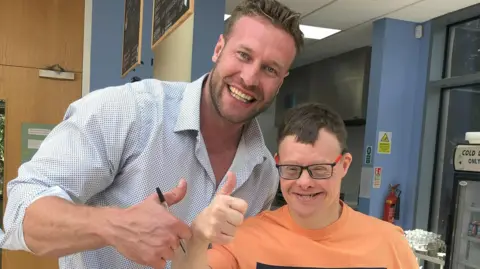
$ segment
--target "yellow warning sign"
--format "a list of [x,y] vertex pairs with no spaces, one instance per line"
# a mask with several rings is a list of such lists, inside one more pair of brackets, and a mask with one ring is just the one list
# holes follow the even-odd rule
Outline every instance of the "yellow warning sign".
[[377,153],[382,154],[390,154],[391,152],[391,145],[392,133],[390,132],[386,132],[380,131],[378,137]]
[[382,136],[381,141],[382,142],[389,142],[389,139],[387,134],[386,133]]

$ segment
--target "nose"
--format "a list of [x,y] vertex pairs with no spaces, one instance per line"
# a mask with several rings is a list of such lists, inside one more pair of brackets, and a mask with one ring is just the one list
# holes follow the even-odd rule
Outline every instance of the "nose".
[[307,189],[314,186],[314,179],[311,178],[307,170],[303,170],[301,175],[300,176],[296,181],[296,184],[302,189]]
[[260,68],[257,64],[253,63],[248,63],[250,64],[245,64],[242,70],[241,77],[243,81],[248,88],[254,88],[258,86],[259,84]]

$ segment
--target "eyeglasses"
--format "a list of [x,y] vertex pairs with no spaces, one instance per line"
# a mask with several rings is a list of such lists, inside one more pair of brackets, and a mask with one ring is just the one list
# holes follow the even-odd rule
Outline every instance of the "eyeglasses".
[[314,164],[306,166],[285,164],[286,165],[276,165],[277,168],[281,177],[288,180],[296,180],[300,178],[304,170],[308,170],[307,171],[312,179],[326,179],[330,178],[333,174],[333,169],[338,163],[341,159],[344,153],[341,153],[336,159],[333,163],[328,163]]

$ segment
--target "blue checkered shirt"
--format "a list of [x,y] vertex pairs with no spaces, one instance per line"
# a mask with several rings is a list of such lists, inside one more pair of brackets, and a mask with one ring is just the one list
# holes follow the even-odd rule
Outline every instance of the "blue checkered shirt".
[[[125,208],[141,202],[158,187],[166,191],[175,187],[181,178],[186,178],[188,186],[186,196],[181,202],[171,207],[172,213],[189,224],[211,201],[217,190],[216,181],[200,130],[200,105],[203,77],[191,83],[167,82],[150,79],[95,91],[70,105],[62,122],[54,128],[41,145],[34,157],[20,167],[17,178],[9,182],[7,187],[8,203],[4,217],[4,234],[0,235],[0,246],[5,249],[30,251],[25,244],[22,227],[25,210],[34,200],[46,196],[58,196],[78,204],[94,206],[114,206]],[[231,169],[237,176],[237,185],[232,195],[246,200],[249,205],[246,216],[252,216],[270,207],[278,187],[278,177],[271,154],[266,147],[257,121],[253,120],[244,130]],[[73,254],[59,259],[60,269],[101,269],[108,268],[123,269],[146,268],[125,258],[111,246],[100,249]],[[223,180],[218,189],[224,184]]]

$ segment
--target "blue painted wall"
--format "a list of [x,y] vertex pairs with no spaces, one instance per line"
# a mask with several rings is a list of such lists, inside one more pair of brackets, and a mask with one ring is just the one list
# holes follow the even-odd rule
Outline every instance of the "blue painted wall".
[[206,73],[210,71],[213,65],[212,60],[215,45],[217,42],[219,37],[223,32],[224,28],[225,0],[216,0],[214,1],[194,1],[195,9],[194,21],[193,38],[192,66],[191,77],[193,81]]
[[150,63],[154,56],[150,46],[151,40],[151,33],[153,0],[144,0],[144,14],[142,40],[142,60],[144,64],[136,68],[135,72],[131,72],[124,78],[121,77],[122,50],[123,34],[124,8],[124,1],[114,0],[93,0],[92,21],[91,65],[90,91],[98,90],[105,87],[123,84],[129,82],[133,76],[138,76],[142,78],[151,78],[153,73],[153,67]]
[[[151,35],[153,0],[144,0],[144,14],[142,40],[142,60],[144,64],[136,68],[134,72],[130,72],[125,78],[121,78],[122,43],[123,37],[124,1],[112,0],[93,0],[92,25],[91,68],[90,90],[92,91],[115,85],[120,85],[129,82],[133,76],[138,76],[142,78],[151,78],[153,75],[153,67],[152,62],[154,55],[151,49]],[[212,58],[214,47],[221,33],[223,33],[224,25],[225,1],[221,0],[219,1],[194,1],[195,6],[194,25],[194,33],[192,51],[192,79],[195,79],[207,72],[212,68]]]
[[[365,134],[364,153],[362,156],[364,162],[365,162],[364,158],[367,146],[374,146],[376,135],[376,125],[378,117],[378,111],[379,97],[378,90],[374,90],[380,88],[382,66],[378,64],[383,62],[383,51],[382,46],[384,38],[385,28],[385,23],[375,22],[373,32],[372,39],[371,65],[370,69],[369,88],[367,111],[367,121],[365,129]],[[358,209],[359,211],[365,214],[370,214],[370,195],[362,194],[362,189],[359,194]],[[367,181],[371,181],[372,177],[364,178],[362,174],[361,181]],[[362,169],[364,167],[368,167],[373,169],[373,165],[368,165],[364,163]],[[372,152],[372,164],[375,158],[375,154]],[[371,182],[368,182],[369,190],[372,186]],[[375,152],[376,147],[371,150]],[[368,176],[373,176],[373,174],[368,174]],[[363,188],[362,183],[361,184],[361,189]],[[371,190],[367,191],[369,194]]]
[[[400,220],[395,223],[405,229],[412,229],[414,221],[420,153],[423,124],[423,114],[426,90],[428,57],[430,34],[430,23],[424,23],[423,37],[418,39],[415,36],[415,23],[390,19],[382,19],[374,23],[370,81],[368,101],[364,154],[368,145],[373,146],[373,162],[369,165],[363,164],[364,168],[382,167],[382,179],[380,188],[372,188],[372,177],[362,177],[362,182],[368,181],[370,194],[359,198],[359,210],[375,217],[382,218],[385,198],[388,194],[389,184],[399,184],[402,191],[401,202]],[[377,154],[377,148],[378,135],[380,131],[392,132],[391,154]]]

